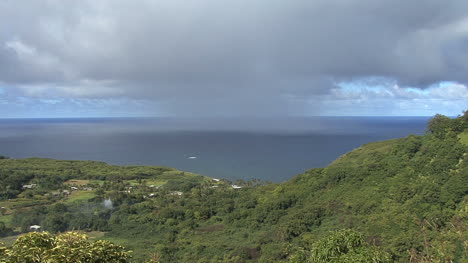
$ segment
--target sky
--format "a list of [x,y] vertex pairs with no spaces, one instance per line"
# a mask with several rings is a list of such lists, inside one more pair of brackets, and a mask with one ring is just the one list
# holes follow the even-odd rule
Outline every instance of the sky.
[[165,0],[99,0],[0,0],[0,118],[177,116],[188,117],[357,116],[430,116],[438,113],[455,116],[468,109],[468,0],[392,0]]

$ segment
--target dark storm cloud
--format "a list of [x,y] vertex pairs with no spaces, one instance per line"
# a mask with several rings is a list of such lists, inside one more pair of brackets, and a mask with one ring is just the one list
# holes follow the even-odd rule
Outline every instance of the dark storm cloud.
[[467,0],[423,0],[419,1],[397,0],[393,1],[373,0],[286,0],[238,0],[104,1],[14,1],[2,0],[0,4],[0,82],[15,87],[25,94],[31,96],[109,97],[118,96],[156,100],[170,112],[190,109],[193,114],[212,114],[214,109],[222,114],[237,112],[271,114],[300,112],[307,97],[327,93],[337,82],[377,76],[394,80],[401,85],[424,87],[445,80],[468,83],[468,5]]

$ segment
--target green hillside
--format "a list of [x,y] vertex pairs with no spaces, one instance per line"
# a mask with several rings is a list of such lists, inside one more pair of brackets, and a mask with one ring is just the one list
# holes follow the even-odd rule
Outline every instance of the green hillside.
[[[103,163],[59,161],[44,159],[0,160],[1,196],[0,206],[5,207],[0,218],[4,223],[4,236],[28,231],[28,225],[39,224],[46,230],[53,232],[75,229],[106,232],[102,238],[131,249],[134,262],[142,262],[150,257],[157,262],[388,262],[467,262],[468,182],[468,147],[466,140],[468,125],[468,112],[453,120],[438,114],[428,123],[428,134],[367,144],[342,156],[325,168],[314,168],[281,184],[262,184],[257,181],[244,182],[239,189],[228,183],[161,167],[130,167],[110,166]],[[73,186],[79,189],[66,196],[55,196],[50,194]],[[25,184],[37,184],[35,188],[25,190],[18,186]],[[106,208],[102,204],[105,199],[112,200],[112,207]],[[84,186],[94,189],[85,192]]]

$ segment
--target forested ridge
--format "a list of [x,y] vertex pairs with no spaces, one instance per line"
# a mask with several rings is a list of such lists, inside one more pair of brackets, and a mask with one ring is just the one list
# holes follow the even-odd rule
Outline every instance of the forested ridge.
[[77,230],[85,232],[94,240],[107,240],[131,250],[128,260],[134,262],[280,262],[467,262],[468,178],[468,112],[453,119],[438,114],[428,122],[427,134],[366,144],[340,157],[327,167],[311,169],[286,182],[277,184],[254,181],[232,183],[163,167],[141,166],[112,166],[101,162],[81,161],[64,161],[34,158],[26,159],[0,159],[0,234],[6,244],[0,251],[7,262],[13,262],[3,251],[14,249],[11,243],[16,235],[31,231],[31,226],[40,226],[40,230],[56,233]]

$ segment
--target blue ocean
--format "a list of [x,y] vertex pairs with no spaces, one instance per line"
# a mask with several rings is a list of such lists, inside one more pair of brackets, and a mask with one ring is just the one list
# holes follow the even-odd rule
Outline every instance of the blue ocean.
[[389,139],[424,133],[428,117],[320,117],[298,118],[258,118],[246,119],[228,118],[222,119],[134,118],[42,119],[0,119],[0,154],[14,158],[43,157],[70,160],[93,160],[122,165],[159,165],[172,167],[213,177],[232,180],[257,178],[266,181],[278,182],[287,180],[308,169],[316,167],[324,167],[344,153],[369,142]]

